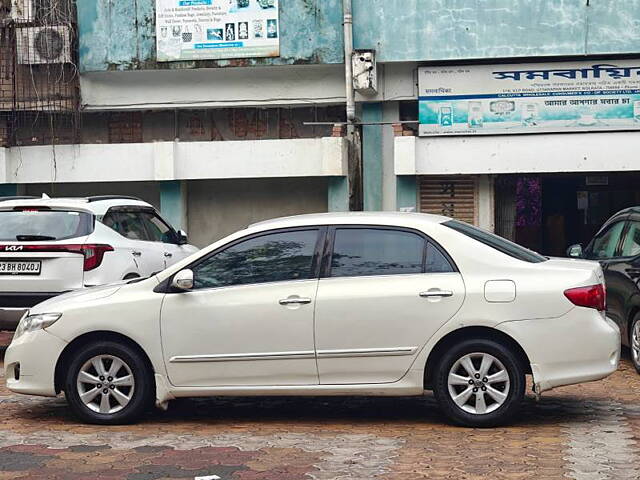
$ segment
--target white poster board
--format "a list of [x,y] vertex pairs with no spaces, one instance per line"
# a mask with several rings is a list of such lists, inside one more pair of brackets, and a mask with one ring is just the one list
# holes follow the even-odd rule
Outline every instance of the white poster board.
[[161,62],[190,60],[225,59],[279,56],[279,43],[280,33],[278,0],[156,0],[156,19],[157,61]]

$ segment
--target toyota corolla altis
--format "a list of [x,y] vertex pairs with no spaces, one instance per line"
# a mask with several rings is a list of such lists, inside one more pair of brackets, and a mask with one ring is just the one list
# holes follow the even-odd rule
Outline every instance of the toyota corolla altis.
[[445,217],[404,213],[301,215],[259,223],[226,238],[150,278],[66,294],[35,306],[23,318],[5,358],[7,387],[14,392],[53,397],[63,391],[73,411],[83,421],[105,424],[131,422],[154,404],[162,407],[177,397],[244,395],[420,395],[432,389],[446,417],[461,425],[492,426],[512,419],[525,393],[526,375],[532,375],[536,394],[556,387],[601,379],[616,371],[619,359],[620,339],[618,327],[605,316],[605,293],[601,268],[597,262],[565,259],[549,259],[475,227]]

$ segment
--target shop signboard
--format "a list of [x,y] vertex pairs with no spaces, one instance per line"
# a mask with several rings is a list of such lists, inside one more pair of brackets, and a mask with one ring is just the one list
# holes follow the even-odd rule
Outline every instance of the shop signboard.
[[190,60],[225,59],[263,57],[274,57],[279,55],[279,39],[280,35],[279,14],[279,0],[156,0],[156,20],[157,60],[161,62]]
[[419,69],[419,104],[420,136],[451,135],[512,134],[550,132],[617,130],[640,130],[640,60],[592,61],[587,62],[424,67]]

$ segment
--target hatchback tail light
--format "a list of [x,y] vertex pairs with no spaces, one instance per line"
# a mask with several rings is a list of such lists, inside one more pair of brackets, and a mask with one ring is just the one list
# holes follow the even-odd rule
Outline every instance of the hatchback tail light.
[[574,288],[565,291],[564,294],[574,305],[595,309],[599,311],[606,311],[606,292],[604,286],[601,284],[591,286]]

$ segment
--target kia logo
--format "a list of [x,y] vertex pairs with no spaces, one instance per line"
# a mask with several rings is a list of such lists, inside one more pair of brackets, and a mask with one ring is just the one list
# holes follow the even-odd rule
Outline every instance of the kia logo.
[[21,251],[25,248],[22,246],[6,246],[5,249],[5,251],[13,251],[15,252],[20,251]]

